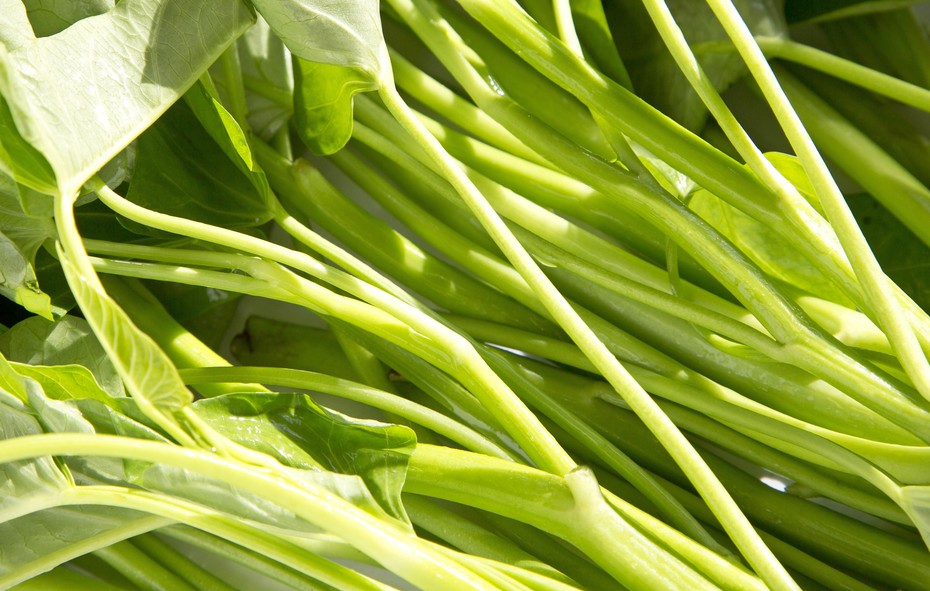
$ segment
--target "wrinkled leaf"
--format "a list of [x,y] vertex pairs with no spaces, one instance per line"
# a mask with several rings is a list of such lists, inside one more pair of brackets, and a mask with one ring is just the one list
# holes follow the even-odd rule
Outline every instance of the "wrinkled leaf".
[[243,227],[261,224],[270,217],[263,197],[203,127],[187,104],[180,102],[173,106],[151,127],[137,139],[137,159],[127,199],[149,209],[227,227]]
[[359,69],[295,59],[295,75],[294,110],[296,127],[299,135],[312,152],[318,155],[329,155],[341,149],[351,137],[353,125],[353,98],[357,93],[377,90],[377,84],[364,72]]
[[[76,193],[81,185],[152,123],[170,105],[175,102],[252,20],[247,6],[238,0],[140,0],[120,3],[106,13],[79,21],[58,34],[0,48],[0,92],[8,102],[19,134],[47,159],[56,176],[57,190],[68,195]],[[11,27],[5,23],[11,17],[2,15],[3,31]]]
[[400,496],[406,473],[407,463],[416,443],[414,432],[406,427],[353,418],[320,407],[303,394],[256,393],[227,395],[199,401],[194,405],[200,415],[222,434],[239,443],[271,455],[287,466],[309,469],[318,467],[341,474],[358,474],[381,507],[395,518],[406,520]]
[[79,365],[91,373],[97,384],[112,396],[124,396],[123,386],[113,364],[107,356],[105,351],[85,320],[72,316],[65,316],[54,322],[39,318],[32,318],[22,321],[0,336],[0,350],[9,360],[35,366],[58,366]]

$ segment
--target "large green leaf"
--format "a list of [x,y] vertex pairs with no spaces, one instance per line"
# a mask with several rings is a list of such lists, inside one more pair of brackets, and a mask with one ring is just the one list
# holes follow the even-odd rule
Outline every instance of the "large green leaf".
[[17,38],[6,32],[21,27],[21,11],[0,12],[0,40],[0,92],[7,101],[19,134],[47,159],[56,176],[57,191],[73,195],[84,182],[145,129],[187,90],[215,59],[251,22],[251,13],[241,0],[139,0],[121,2],[104,14],[82,19],[55,35],[26,41],[22,33]]
[[254,5],[292,53],[301,59],[296,60],[295,75],[297,84],[294,95],[294,109],[301,138],[316,154],[330,154],[344,146],[352,133],[352,97],[359,92],[375,90],[392,75],[383,35],[377,0],[360,0],[350,4],[328,0],[253,0]]
[[[269,213],[264,197],[228,156],[200,123],[191,108],[184,102],[178,102],[137,139],[137,158],[127,197],[131,201],[150,209],[226,227],[249,227],[268,221]],[[229,150],[248,149],[247,145],[239,145]],[[208,101],[195,89],[199,101]],[[215,125],[222,127],[222,123],[214,121]],[[201,105],[205,111],[210,105]],[[222,131],[214,130],[219,136]]]
[[318,406],[307,395],[284,393],[256,393],[252,394],[234,394],[198,401],[194,405],[198,413],[222,434],[237,442],[273,456],[287,466],[307,469],[318,468],[342,474],[359,476],[382,508],[397,519],[407,520],[400,498],[409,458],[416,444],[415,433],[407,427],[351,418]]
[[113,364],[86,321],[73,316],[65,316],[54,322],[35,317],[22,321],[0,336],[0,350],[9,360],[35,366],[79,366],[90,372],[96,382],[112,396],[123,396],[123,386]]

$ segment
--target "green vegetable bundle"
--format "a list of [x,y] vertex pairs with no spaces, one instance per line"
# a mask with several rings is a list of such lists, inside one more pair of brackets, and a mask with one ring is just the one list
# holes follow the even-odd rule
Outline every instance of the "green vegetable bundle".
[[0,589],[213,590],[268,588],[307,590],[868,590],[930,588],[930,159],[930,42],[914,3],[900,0],[384,0],[85,0],[0,0],[0,291],[10,300],[0,344]]

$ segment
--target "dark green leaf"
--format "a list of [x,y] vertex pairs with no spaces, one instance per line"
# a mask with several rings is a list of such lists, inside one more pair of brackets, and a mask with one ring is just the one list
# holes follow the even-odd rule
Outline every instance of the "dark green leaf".
[[[327,330],[284,323],[252,315],[247,321],[244,331],[235,337],[231,345],[231,352],[238,362],[245,365],[281,367],[289,367],[324,372],[333,376],[351,380],[359,380],[358,376],[347,359],[333,333]],[[301,346],[293,346],[298,342]]]
[[359,69],[295,59],[295,75],[294,112],[297,131],[302,140],[316,155],[329,155],[339,150],[350,140],[353,124],[353,98],[356,93],[377,90],[377,84],[364,72]]
[[255,226],[264,222],[270,217],[263,197],[251,182],[227,156],[200,123],[187,104],[180,102],[173,106],[151,127],[137,139],[137,159],[127,198],[140,205],[155,210],[227,227]]
[[210,89],[202,82],[198,82],[185,96],[186,102],[209,135],[234,165],[252,184],[258,194],[266,204],[271,201],[270,188],[266,176],[254,159],[245,134],[231,114],[227,111],[218,98],[215,89]]
[[855,216],[878,261],[887,275],[925,310],[930,310],[930,249],[912,234],[906,227],[869,195],[865,194],[847,195],[847,201]]

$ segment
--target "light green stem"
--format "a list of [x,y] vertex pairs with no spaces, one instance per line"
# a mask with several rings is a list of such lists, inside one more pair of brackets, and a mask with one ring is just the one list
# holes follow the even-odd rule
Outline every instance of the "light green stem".
[[427,588],[447,588],[449,581],[457,581],[454,588],[494,591],[493,587],[471,572],[430,549],[420,540],[394,524],[384,521],[354,506],[342,498],[303,479],[293,479],[282,471],[278,474],[227,460],[204,451],[181,448],[174,445],[119,436],[75,434],[45,434],[4,440],[0,444],[0,462],[11,462],[49,455],[60,456],[85,455],[133,459],[181,468],[227,483],[245,491],[267,498],[274,498],[277,504],[325,531],[336,532],[344,539],[375,560],[417,585]]
[[867,300],[880,325],[885,331],[905,370],[917,389],[926,399],[930,401],[930,366],[912,327],[906,310],[900,306],[894,286],[883,272],[824,162],[744,21],[730,0],[709,0],[709,4],[749,68],[802,164],[830,222],[865,292]]
[[[647,426],[676,461],[717,516],[742,552],[767,580],[793,582],[759,537],[749,522],[714,474],[683,434],[618,361],[542,272],[459,166],[448,155],[397,95],[382,89],[386,105],[413,136],[419,138],[448,178],[488,231],[513,265],[534,291],[553,317]],[[392,0],[391,4],[418,33],[429,35],[434,26],[443,26],[443,21],[429,3]],[[783,589],[795,588],[787,585]]]
[[[440,352],[445,356],[444,368],[450,371],[488,407],[500,415],[501,422],[536,463],[556,473],[565,473],[575,465],[557,442],[511,390],[488,366],[467,339],[445,326],[432,316],[361,280],[332,268],[309,256],[242,233],[183,218],[160,213],[135,205],[101,184],[95,187],[101,200],[115,211],[137,222],[173,233],[179,233],[279,262],[296,268],[360,298],[410,326],[410,331],[416,331],[434,341],[438,350],[421,349],[421,353],[435,360]],[[297,281],[299,291],[310,290],[319,294],[319,287],[304,281]],[[272,272],[269,266],[259,266],[252,270],[261,273]],[[288,284],[295,285],[296,275]]]
[[[930,112],[930,90],[816,48],[788,39],[773,37],[756,37],[756,42],[765,55],[770,58],[779,58],[790,61],[821,71],[848,82],[926,112]],[[727,48],[732,50],[734,46],[727,44]]]

